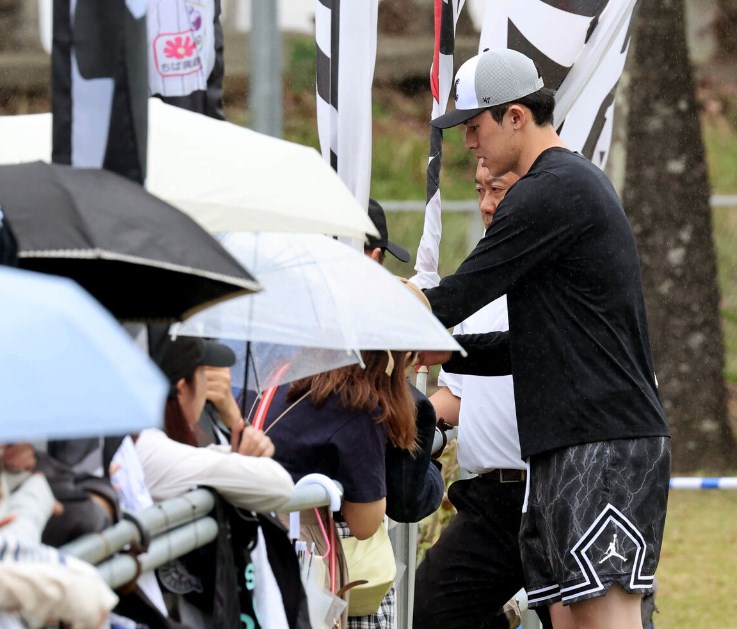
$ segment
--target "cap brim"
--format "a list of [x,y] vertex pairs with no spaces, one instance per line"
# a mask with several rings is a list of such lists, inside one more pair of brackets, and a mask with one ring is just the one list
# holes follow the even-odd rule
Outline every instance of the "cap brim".
[[390,252],[394,257],[403,262],[408,262],[411,258],[409,251],[393,242],[388,241],[386,245],[386,250]]
[[231,348],[223,344],[213,341],[204,341],[205,349],[201,365],[216,367],[230,367],[234,365],[236,361],[236,356]]
[[367,234],[366,243],[366,247],[370,249],[381,248],[386,248],[386,241],[382,239],[371,236]]
[[467,110],[455,110],[437,117],[430,122],[431,125],[437,128],[444,129],[453,127],[463,123],[485,110],[487,107]]

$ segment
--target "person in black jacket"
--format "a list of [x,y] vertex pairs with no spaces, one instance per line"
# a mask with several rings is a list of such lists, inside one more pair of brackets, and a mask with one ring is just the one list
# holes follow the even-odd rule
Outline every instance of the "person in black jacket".
[[[433,513],[441,504],[444,494],[444,483],[440,470],[440,463],[432,458],[433,441],[436,430],[436,418],[434,409],[428,398],[410,383],[410,388],[415,401],[416,415],[416,439],[418,447],[415,453],[388,443],[385,456],[386,466],[386,514],[393,520],[404,523],[414,523]],[[368,235],[364,248],[364,254],[383,266],[387,251],[402,262],[408,262],[411,256],[407,250],[389,239],[386,217],[382,207],[375,199],[369,199],[368,214],[380,234],[378,238]],[[396,614],[396,594],[393,586],[384,598],[377,613],[364,617],[349,617],[349,629],[371,627],[377,629],[394,626]],[[341,536],[349,534],[346,529],[340,529]]]
[[431,121],[441,129],[464,123],[467,145],[495,177],[510,171],[521,177],[500,204],[490,229],[454,274],[426,293],[435,314],[447,326],[456,324],[492,300],[507,293],[510,332],[458,337],[470,355],[465,359],[445,353],[427,353],[422,359],[427,363],[445,362],[445,370],[478,375],[513,374],[521,453],[530,462],[529,489],[519,537],[530,606],[550,605],[554,627],[640,628],[640,597],[652,589],[662,541],[670,471],[670,442],[667,424],[657,393],[635,240],[619,199],[605,175],[582,156],[566,149],[553,127],[554,94],[544,86],[533,61],[516,51],[491,49],[465,62],[455,77],[456,110]]
[[[440,471],[440,463],[432,459],[433,440],[436,430],[436,417],[432,405],[426,396],[410,384],[416,407],[416,420],[418,451],[414,453],[388,444],[386,456],[387,494],[386,514],[392,519],[398,522],[408,523],[417,522],[431,514],[440,506],[444,492],[444,484]],[[368,210],[369,216],[379,232],[379,238],[367,235],[367,243],[364,247],[364,253],[382,265],[387,251],[402,262],[408,262],[410,258],[409,252],[389,239],[387,223],[383,207],[376,201],[370,198]]]
[[[474,477],[462,477],[448,487],[448,498],[456,510],[456,514],[433,546],[428,549],[416,572],[413,622],[418,628],[434,623],[447,629],[464,629],[471,626],[481,629],[506,629],[519,627],[521,614],[515,595],[525,585],[518,538],[526,485],[526,463],[521,459],[511,377],[482,378],[441,372],[438,378],[439,390],[430,397],[437,415],[450,425],[458,426],[457,455],[459,466]],[[518,177],[512,173],[492,178],[487,169],[478,163],[474,179],[484,231],[490,227],[499,204]],[[455,332],[465,331],[482,332],[508,329],[506,297],[500,297],[455,328]],[[536,609],[544,628],[552,628],[547,607]]]

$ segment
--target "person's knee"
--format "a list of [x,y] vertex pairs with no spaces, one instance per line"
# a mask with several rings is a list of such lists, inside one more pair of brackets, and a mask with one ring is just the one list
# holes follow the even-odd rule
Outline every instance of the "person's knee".
[[632,594],[625,591],[620,585],[615,583],[611,585],[607,592],[604,596],[585,600],[569,605],[575,629],[641,629],[642,625],[641,621],[640,606],[641,596],[637,594]]
[[563,603],[558,602],[549,606],[550,617],[554,628],[557,629],[577,629],[576,623],[571,613],[570,607],[563,606]]

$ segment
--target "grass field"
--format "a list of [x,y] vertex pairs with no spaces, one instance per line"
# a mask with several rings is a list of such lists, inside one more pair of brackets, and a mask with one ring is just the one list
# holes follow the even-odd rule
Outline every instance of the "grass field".
[[725,629],[737,626],[737,584],[733,576],[737,573],[734,565],[737,540],[737,492],[726,490],[704,490],[698,491],[679,490],[671,492],[661,562],[657,574],[659,588],[656,601],[660,611],[654,619],[657,629]]

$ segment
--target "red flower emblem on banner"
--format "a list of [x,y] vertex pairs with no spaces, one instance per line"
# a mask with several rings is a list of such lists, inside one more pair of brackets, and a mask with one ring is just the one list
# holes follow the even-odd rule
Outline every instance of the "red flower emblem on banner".
[[183,59],[187,57],[191,57],[194,53],[196,49],[196,45],[191,37],[175,37],[174,39],[166,41],[164,51],[165,57],[170,58]]

